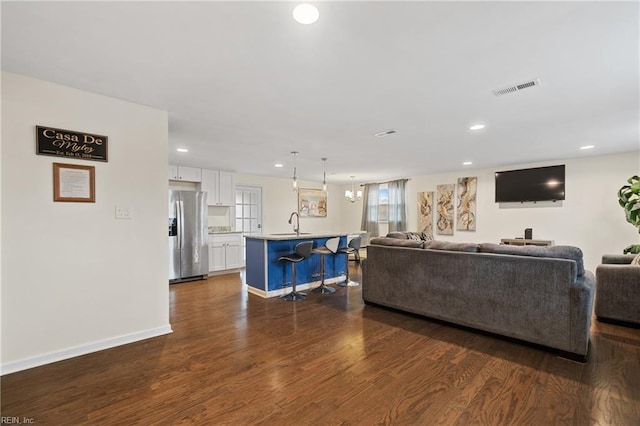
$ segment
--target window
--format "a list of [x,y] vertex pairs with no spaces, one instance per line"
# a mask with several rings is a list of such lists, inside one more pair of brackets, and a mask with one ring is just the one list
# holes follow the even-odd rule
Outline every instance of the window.
[[388,202],[389,204],[388,195],[388,185],[385,183],[379,185],[378,200],[378,223],[384,223],[388,222]]

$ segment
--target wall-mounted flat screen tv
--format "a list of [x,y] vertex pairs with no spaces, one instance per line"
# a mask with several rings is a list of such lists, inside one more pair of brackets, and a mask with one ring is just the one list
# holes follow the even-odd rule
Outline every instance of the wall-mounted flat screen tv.
[[495,172],[495,202],[517,202],[540,201],[550,201],[565,200],[565,165],[554,166]]

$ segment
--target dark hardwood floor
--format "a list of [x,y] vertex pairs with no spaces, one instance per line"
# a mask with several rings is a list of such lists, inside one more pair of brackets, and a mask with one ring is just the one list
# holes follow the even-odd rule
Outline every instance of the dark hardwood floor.
[[[588,362],[582,364],[562,358],[546,350],[441,323],[372,306],[363,306],[360,287],[341,288],[329,295],[310,294],[306,301],[291,302],[248,295],[238,274],[171,286],[171,314],[172,334],[4,376],[2,380],[2,416],[32,417],[37,425],[145,425],[168,424],[366,425],[383,424],[412,425],[640,425],[640,330],[594,321]],[[355,279],[359,279],[359,271],[352,270]]]

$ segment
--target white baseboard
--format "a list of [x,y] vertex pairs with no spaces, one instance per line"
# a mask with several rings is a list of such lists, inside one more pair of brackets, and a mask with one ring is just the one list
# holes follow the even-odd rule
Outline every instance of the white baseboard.
[[[247,292],[257,295],[261,297],[266,298],[276,297],[281,295],[286,294],[292,291],[291,287],[269,291],[266,291],[247,285]],[[311,282],[297,285],[296,287],[297,291],[302,291],[314,288],[320,285],[321,281],[320,280]],[[342,275],[335,277],[326,279],[324,284],[335,284],[346,280],[346,275]]]
[[75,357],[146,339],[172,333],[171,324],[164,326],[138,332],[106,339],[91,343],[68,348],[61,350],[16,361],[4,363],[0,366],[0,375],[4,375]]

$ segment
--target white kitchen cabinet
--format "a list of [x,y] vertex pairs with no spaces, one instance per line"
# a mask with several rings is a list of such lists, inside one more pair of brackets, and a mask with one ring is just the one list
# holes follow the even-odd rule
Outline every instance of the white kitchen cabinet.
[[235,205],[235,184],[234,174],[230,172],[216,170],[202,169],[201,191],[207,191],[207,202],[209,206],[231,206]]
[[168,176],[169,180],[173,180],[193,182],[201,182],[201,177],[202,169],[198,168],[184,166],[172,165],[168,165]]
[[239,233],[209,234],[209,272],[213,272],[240,268],[244,267],[244,262],[242,238],[242,234],[238,232]]

